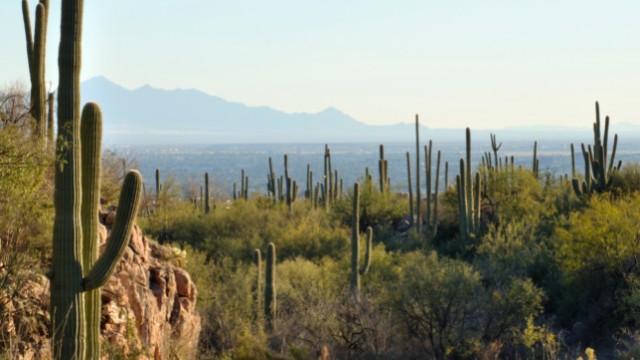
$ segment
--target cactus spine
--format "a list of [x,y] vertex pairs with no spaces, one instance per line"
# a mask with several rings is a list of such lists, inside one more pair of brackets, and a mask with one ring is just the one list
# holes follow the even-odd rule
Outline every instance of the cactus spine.
[[619,170],[622,164],[621,159],[614,167],[618,138],[617,134],[614,135],[614,141],[610,159],[607,158],[609,125],[609,117],[605,117],[604,137],[601,132],[601,126],[599,105],[596,101],[596,121],[593,125],[594,139],[593,149],[590,144],[585,150],[584,144],[581,145],[585,166],[585,177],[581,187],[577,178],[573,178],[572,183],[575,193],[579,196],[584,196],[596,192],[600,193],[606,191],[611,184],[613,174]]
[[[80,51],[83,1],[62,0],[62,19],[59,61],[58,131],[57,160],[54,197],[55,215],[54,221],[51,293],[51,310],[53,337],[53,354],[56,359],[83,359],[87,356],[92,357],[99,352],[99,343],[94,343],[87,347],[85,342],[93,342],[95,338],[87,337],[87,330],[91,335],[91,322],[87,323],[84,292],[89,292],[87,298],[91,299],[91,292],[104,284],[114,269],[127,246],[139,202],[142,184],[140,174],[134,171],[127,174],[122,190],[115,224],[112,230],[104,253],[89,268],[85,266],[98,256],[92,250],[97,248],[96,244],[84,245],[98,236],[92,233],[84,238],[82,228],[91,229],[97,218],[83,216],[83,206],[87,214],[97,210],[88,209],[96,199],[98,178],[82,180],[82,173],[93,174],[101,168],[94,158],[99,157],[98,130],[84,130],[83,140],[87,152],[97,154],[92,158],[82,159],[80,132],[80,104],[79,79],[81,59]],[[96,104],[88,104],[83,113],[88,128],[99,123],[100,111]],[[89,299],[87,309],[100,310]],[[84,201],[82,188],[85,183],[88,187],[84,192]]]
[[265,286],[264,314],[267,321],[267,326],[269,331],[275,330],[276,326],[277,305],[276,300],[276,249],[274,243],[269,243],[268,246],[266,267]]
[[27,46],[27,54],[31,84],[31,107],[30,112],[35,122],[34,127],[34,134],[36,138],[44,139],[46,128],[46,103],[47,95],[45,83],[45,55],[47,28],[49,7],[49,0],[40,0],[36,8],[35,34],[32,33],[31,26],[31,21],[29,13],[29,5],[28,0],[22,0],[22,6],[23,16]]

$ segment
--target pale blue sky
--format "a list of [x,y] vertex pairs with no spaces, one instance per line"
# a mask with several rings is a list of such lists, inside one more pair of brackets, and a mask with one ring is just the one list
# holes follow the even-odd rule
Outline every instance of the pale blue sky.
[[[497,128],[532,124],[588,126],[593,119],[593,102],[599,99],[603,112],[611,115],[614,122],[640,123],[640,1],[541,0],[537,1],[425,1],[325,0],[321,1],[251,0],[233,1],[189,0],[171,1],[163,0],[85,0],[83,80],[100,74],[130,89],[147,84],[162,88],[195,88],[226,99],[253,105],[264,105],[289,112],[316,112],[332,105],[357,119],[372,124],[411,122],[418,112],[426,125],[433,127]],[[20,0],[0,1],[0,32],[4,33],[0,67],[0,86],[21,79],[28,81]],[[60,0],[53,0],[48,47],[47,78],[57,84],[57,56]]]

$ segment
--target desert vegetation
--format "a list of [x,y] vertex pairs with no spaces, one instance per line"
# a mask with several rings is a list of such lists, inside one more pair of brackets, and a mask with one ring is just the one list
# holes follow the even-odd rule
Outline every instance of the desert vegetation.
[[[215,178],[205,172],[202,184],[180,184],[158,168],[154,186],[129,169],[134,161],[101,149],[101,113],[97,104],[88,103],[80,113],[79,74],[82,1],[64,0],[57,115],[57,138],[53,139],[53,96],[45,96],[43,57],[48,1],[38,3],[35,40],[26,31],[32,91],[22,91],[18,85],[0,93],[0,359],[11,359],[49,338],[53,359],[137,358],[146,352],[124,352],[101,340],[100,290],[121,260],[135,221],[147,235],[175,250],[166,252],[163,259],[187,270],[197,287],[197,309],[202,319],[197,358],[206,359],[548,359],[603,358],[632,359],[640,357],[640,166],[616,161],[617,134],[610,141],[608,116],[602,121],[597,103],[592,144],[580,145],[585,171],[577,171],[574,159],[570,174],[557,176],[540,169],[535,142],[531,166],[516,166],[512,156],[500,154],[500,144],[492,134],[490,150],[473,148],[471,129],[466,130],[466,153],[458,164],[442,164],[437,139],[421,140],[416,116],[415,152],[407,152],[408,185],[401,191],[394,191],[382,144],[378,169],[364,169],[357,183],[346,184],[331,161],[330,145],[325,146],[323,174],[314,174],[308,166],[304,186],[288,175],[288,155],[284,154],[284,174],[275,174],[272,158],[265,159],[266,189],[250,194],[249,177],[244,174],[231,195],[215,191]],[[117,206],[117,215],[102,255],[98,256],[99,201]],[[50,313],[24,295],[27,287],[45,273],[50,280]],[[25,5],[25,26],[30,30],[29,8]],[[182,358],[178,348],[166,358]],[[482,154],[482,161],[474,163],[472,154]]]

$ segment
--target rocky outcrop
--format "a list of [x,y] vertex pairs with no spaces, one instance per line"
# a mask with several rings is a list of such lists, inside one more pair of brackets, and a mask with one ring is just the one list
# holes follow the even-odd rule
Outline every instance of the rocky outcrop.
[[[138,354],[139,358],[165,359],[170,358],[194,358],[200,329],[200,318],[196,311],[197,290],[188,273],[183,269],[167,262],[175,254],[172,249],[150,241],[142,233],[138,227],[134,226],[132,237],[121,262],[108,282],[102,289],[102,336],[115,349],[130,354]],[[105,245],[106,229],[101,235],[101,248]]]
[[[103,342],[103,359],[121,357],[141,359],[190,359],[195,357],[200,329],[200,317],[196,310],[197,289],[186,270],[174,265],[184,254],[178,250],[158,244],[144,236],[138,227],[134,226],[129,246],[114,273],[102,289],[102,309],[101,330]],[[25,309],[32,312],[40,330],[37,334],[30,335],[31,339],[19,351],[23,359],[50,358],[50,352],[46,331],[49,326],[49,283],[46,277],[39,275],[33,275],[23,288],[22,293],[7,306],[13,315],[25,314]],[[8,316],[2,322],[2,332],[9,335],[9,331],[15,332],[19,321],[16,317]],[[105,246],[108,228],[113,214],[108,213],[101,217],[106,226],[102,226],[100,235],[101,251]],[[16,309],[23,309],[19,313]]]

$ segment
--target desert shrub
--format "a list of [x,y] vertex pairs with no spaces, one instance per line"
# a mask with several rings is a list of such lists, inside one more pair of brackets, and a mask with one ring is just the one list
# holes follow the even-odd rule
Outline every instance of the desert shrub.
[[395,289],[396,296],[392,297],[393,308],[404,322],[411,337],[415,338],[430,357],[440,359],[471,356],[480,339],[480,332],[472,324],[473,317],[477,315],[481,304],[475,300],[483,295],[480,275],[464,262],[439,257],[434,252],[426,256],[419,253],[406,254],[400,272],[400,280]]
[[[385,225],[391,225],[395,224],[401,219],[409,215],[409,203],[407,197],[389,191],[382,193],[374,186],[369,182],[360,181],[361,186],[360,199],[360,230],[363,231],[369,226],[375,227]],[[350,227],[353,209],[353,185],[348,189],[348,195],[341,200],[336,202],[332,209],[333,216],[341,222],[345,226]]]
[[[42,273],[50,257],[52,216],[52,205],[51,201],[52,189],[49,174],[52,159],[42,149],[44,145],[32,139],[28,130],[18,126],[5,123],[0,128],[0,320],[0,354],[6,351],[10,353],[39,335],[46,333],[46,327],[35,315],[35,305],[20,296],[30,280],[35,280],[38,273]],[[9,324],[10,317],[16,331],[8,331],[2,327]]]
[[[556,227],[554,238],[556,249],[556,260],[559,266],[564,295],[557,299],[562,314],[570,316],[563,318],[566,322],[588,314],[590,328],[595,332],[584,336],[601,336],[601,331],[611,331],[622,322],[620,314],[636,311],[635,279],[638,275],[638,261],[640,238],[638,231],[640,219],[640,195],[635,195],[613,200],[609,195],[601,195],[590,198],[585,209],[572,212],[567,222]],[[596,303],[599,310],[595,312],[589,312]]]
[[205,251],[215,260],[228,256],[246,262],[251,260],[254,249],[266,249],[266,243],[275,242],[278,247],[278,256],[282,259],[294,258],[300,256],[311,259],[319,259],[325,256],[340,258],[348,247],[348,231],[333,220],[323,211],[309,211],[303,203],[295,204],[292,210],[280,205],[264,207],[259,199],[247,201],[237,201],[206,215],[195,209],[186,202],[173,206],[169,214],[158,209],[158,216],[166,216],[168,220],[163,223],[154,213],[153,218],[144,221],[144,229],[154,236],[159,236],[164,232],[170,232],[172,240],[182,244],[188,244],[197,249]]
[[620,171],[614,173],[611,180],[610,191],[617,196],[628,195],[637,192],[640,188],[640,164],[634,163],[629,164],[625,164]]
[[483,274],[487,278],[493,281],[501,281],[515,276],[522,277],[530,277],[543,278],[542,272],[547,271],[552,264],[550,250],[547,244],[537,238],[535,233],[537,224],[529,224],[516,220],[512,220],[499,226],[491,225],[485,235],[481,238],[476,250],[477,251],[474,262],[476,266]]
[[483,204],[483,219],[490,223],[499,224],[504,221],[514,218],[526,223],[537,223],[543,214],[550,209],[544,205],[544,195],[542,187],[539,181],[535,178],[530,170],[519,167],[509,170],[496,171],[492,170],[486,171],[486,189],[483,195],[484,199]]

